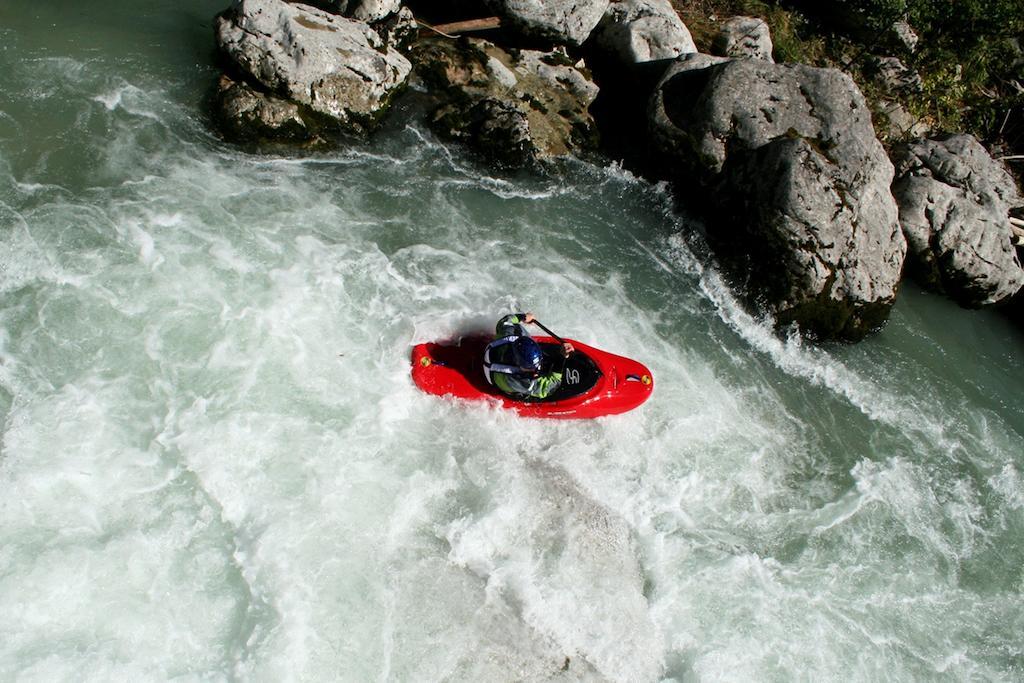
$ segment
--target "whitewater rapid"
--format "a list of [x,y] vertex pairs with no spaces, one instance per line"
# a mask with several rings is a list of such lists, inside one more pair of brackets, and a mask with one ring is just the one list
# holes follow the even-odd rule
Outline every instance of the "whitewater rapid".
[[[0,679],[9,680],[826,680],[1015,679],[1022,675],[1024,618],[1024,416],[1018,402],[1023,373],[1011,349],[1021,338],[995,316],[977,317],[908,288],[886,332],[856,347],[815,347],[774,333],[769,322],[750,316],[683,234],[692,225],[667,193],[619,169],[570,164],[554,178],[497,178],[410,121],[352,149],[312,157],[251,155],[222,144],[209,131],[190,88],[121,61],[29,53],[5,53],[0,146]],[[459,404],[418,393],[408,377],[412,344],[489,328],[505,312],[525,309],[562,334],[643,360],[655,372],[657,391],[642,409],[615,418],[557,424],[519,419],[492,406]]]

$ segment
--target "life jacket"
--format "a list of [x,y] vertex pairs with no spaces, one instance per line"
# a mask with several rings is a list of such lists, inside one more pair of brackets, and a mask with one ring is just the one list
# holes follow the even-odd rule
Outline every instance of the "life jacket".
[[518,365],[507,362],[512,360],[512,343],[520,337],[516,335],[511,335],[504,337],[498,338],[488,344],[484,351],[483,358],[483,369],[485,377],[490,384],[495,385],[492,373],[498,373],[510,375],[524,375],[523,370]]

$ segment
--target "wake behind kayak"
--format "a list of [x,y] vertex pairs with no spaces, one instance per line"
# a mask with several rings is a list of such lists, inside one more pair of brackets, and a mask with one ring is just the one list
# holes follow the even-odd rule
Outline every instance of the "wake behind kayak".
[[[563,419],[583,419],[623,413],[639,406],[649,398],[653,390],[653,377],[649,369],[637,361],[570,340],[576,350],[565,361],[562,383],[552,394],[543,399],[517,399],[506,395],[487,382],[482,369],[483,352],[493,338],[481,335],[464,337],[453,341],[423,343],[412,348],[411,371],[414,383],[426,393],[476,401],[493,401],[524,416]],[[561,364],[561,344],[552,337],[535,337],[547,357]]]

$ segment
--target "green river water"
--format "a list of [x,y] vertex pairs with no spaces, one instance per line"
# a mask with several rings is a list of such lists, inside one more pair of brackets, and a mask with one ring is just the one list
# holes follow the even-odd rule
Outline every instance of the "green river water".
[[[249,155],[222,143],[209,129],[203,102],[214,80],[212,18],[227,2],[3,1],[0,20],[0,680],[489,681],[736,681],[1021,680],[1024,676],[1024,338],[997,313],[968,311],[907,285],[885,330],[859,345],[819,347],[778,336],[749,314],[680,236],[688,224],[667,193],[620,170],[573,163],[558,178],[494,178],[416,124],[397,120],[371,141],[331,154],[297,157]],[[652,401],[627,415],[584,422],[531,422],[490,406],[457,404],[417,392],[407,372],[411,344],[485,328],[515,309],[529,309],[560,334],[643,360],[657,379]]]

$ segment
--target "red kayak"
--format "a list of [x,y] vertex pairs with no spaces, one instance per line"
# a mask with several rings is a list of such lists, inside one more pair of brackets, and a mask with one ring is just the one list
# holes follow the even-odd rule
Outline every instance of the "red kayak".
[[[637,407],[649,398],[653,390],[653,378],[649,369],[637,361],[600,350],[570,339],[576,350],[565,361],[562,385],[545,399],[518,400],[507,396],[486,381],[482,368],[483,351],[493,337],[483,336],[470,336],[452,342],[418,344],[413,349],[411,358],[413,382],[426,393],[463,399],[494,401],[525,416],[564,419],[582,419],[622,413]],[[561,345],[552,337],[534,337],[555,367],[562,363]]]

